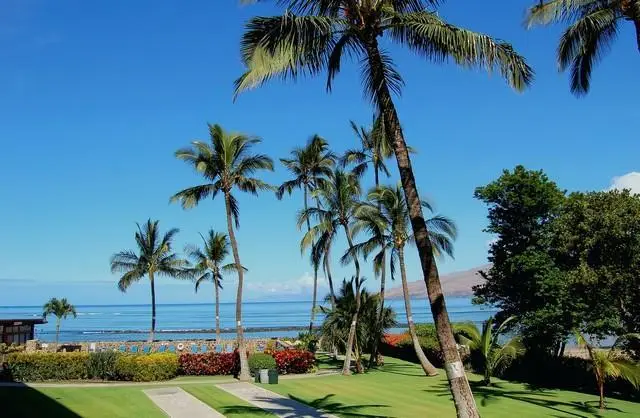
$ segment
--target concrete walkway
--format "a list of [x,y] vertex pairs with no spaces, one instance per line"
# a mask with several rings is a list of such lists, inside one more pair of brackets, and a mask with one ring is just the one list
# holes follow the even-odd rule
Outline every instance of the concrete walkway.
[[224,418],[224,416],[193,396],[189,394],[180,388],[174,387],[166,387],[168,388],[148,389],[142,391],[171,418]]
[[296,401],[254,385],[247,383],[229,383],[227,384],[218,384],[217,387],[255,406],[274,414],[279,417],[288,418],[298,417],[311,418],[337,418],[336,416],[322,412]]

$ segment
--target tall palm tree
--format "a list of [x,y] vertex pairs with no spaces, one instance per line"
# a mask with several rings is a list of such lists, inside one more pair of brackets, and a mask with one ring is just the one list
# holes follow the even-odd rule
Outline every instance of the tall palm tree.
[[175,228],[171,229],[161,237],[158,227],[159,221],[148,220],[144,225],[136,224],[138,229],[135,235],[135,240],[138,247],[138,255],[132,250],[121,251],[113,255],[110,262],[112,273],[124,273],[118,281],[118,287],[123,293],[134,283],[147,276],[150,282],[152,310],[149,340],[153,342],[156,322],[155,283],[156,274],[176,278],[190,278],[192,273],[188,268],[189,262],[180,258],[172,251],[172,241],[179,230]]
[[[353,219],[354,212],[359,202],[360,186],[357,178],[351,173],[345,172],[339,169],[335,169],[330,178],[319,184],[313,194],[319,198],[320,203],[319,207],[311,207],[301,213],[298,220],[298,226],[304,223],[311,217],[319,222],[303,239],[303,246],[305,239],[312,240],[314,236],[331,232],[333,234],[341,227],[344,231],[349,248],[353,248],[353,236],[350,225]],[[356,297],[356,307],[350,327],[349,336],[347,341],[345,357],[342,373],[346,375],[350,374],[350,364],[358,317],[362,281],[360,275],[360,265],[357,257],[353,257],[355,272],[354,278]]]
[[386,133],[392,144],[408,205],[413,229],[439,341],[444,354],[445,366],[458,416],[463,417],[478,417],[478,411],[456,347],[423,215],[407,146],[391,93],[399,93],[403,85],[402,77],[395,68],[391,57],[379,44],[379,38],[386,36],[392,41],[404,46],[432,61],[441,62],[450,59],[463,66],[497,69],[515,90],[523,90],[533,79],[533,71],[508,43],[495,40],[488,36],[457,27],[442,20],[434,9],[436,1],[420,0],[281,0],[286,9],[284,15],[271,17],[255,17],[248,22],[241,44],[242,56],[247,70],[236,82],[236,93],[259,86],[273,78],[295,79],[303,75],[317,75],[326,69],[328,73],[327,90],[331,89],[333,80],[341,68],[342,57],[346,55],[362,63],[362,75],[365,92],[372,100],[383,119]]
[[571,67],[570,90],[577,95],[583,95],[589,92],[592,71],[594,64],[601,59],[618,35],[621,22],[626,20],[634,24],[637,48],[640,53],[640,2],[633,0],[552,0],[545,2],[541,0],[527,11],[526,23],[529,28],[538,25],[548,25],[554,23],[566,23],[570,24],[561,37],[557,51],[557,59],[559,68],[562,72]]
[[503,344],[498,343],[500,336],[507,330],[507,326],[517,318],[514,316],[510,316],[494,329],[494,318],[491,317],[483,323],[481,333],[474,323],[455,324],[454,329],[457,338],[461,344],[467,346],[470,350],[472,355],[477,354],[482,362],[481,366],[483,375],[483,382],[486,386],[491,385],[491,376],[496,372],[508,365],[509,362],[524,352],[524,347],[519,337],[513,337]]
[[270,185],[252,175],[261,170],[273,171],[273,162],[268,156],[261,154],[252,154],[252,147],[260,143],[260,139],[239,133],[226,132],[220,125],[209,125],[210,142],[193,141],[190,147],[178,150],[175,154],[177,158],[184,161],[195,169],[197,173],[204,177],[207,183],[185,189],[177,193],[171,198],[171,202],[179,201],[184,209],[192,208],[208,197],[215,198],[219,193],[223,194],[225,205],[228,233],[238,276],[238,283],[236,303],[236,315],[237,337],[241,368],[239,379],[247,382],[250,378],[242,324],[242,300],[244,276],[234,229],[239,227],[239,208],[238,203],[232,192],[235,189],[255,195],[262,190],[273,190]]
[[66,319],[71,314],[75,319],[76,315],[75,307],[68,302],[66,298],[59,299],[55,298],[51,298],[43,307],[43,313],[42,315],[45,320],[48,315],[56,315],[56,326],[55,345],[56,351],[58,345],[59,339],[59,335],[61,324],[62,319]]
[[[421,347],[413,320],[410,295],[409,294],[405,263],[404,250],[406,244],[414,242],[414,238],[409,230],[409,214],[400,183],[395,188],[390,186],[382,186],[371,190],[367,197],[368,201],[360,205],[356,211],[356,220],[353,228],[355,232],[366,231],[370,238],[363,242],[355,245],[352,251],[348,251],[343,258],[344,262],[361,253],[366,257],[375,252],[374,263],[374,272],[384,268],[383,258],[388,250],[390,254],[390,267],[392,279],[399,264],[407,320],[409,331],[416,354],[425,373],[430,376],[437,375],[437,370],[427,359]],[[452,241],[457,237],[457,230],[453,221],[446,217],[439,215],[426,219],[435,257],[439,257],[445,254],[453,257],[453,246]],[[429,211],[433,211],[431,205],[424,200],[421,205]]]
[[379,177],[381,172],[388,178],[390,173],[384,161],[393,155],[391,144],[385,134],[384,129],[384,121],[379,117],[374,117],[372,128],[367,128],[363,126],[358,126],[355,122],[350,121],[351,128],[360,143],[360,148],[354,149],[348,149],[341,159],[342,166],[352,165],[352,172],[359,177],[365,173],[371,164],[374,172],[374,183],[377,188],[380,184]]
[[203,242],[203,247],[191,246],[187,247],[186,252],[190,259],[191,258],[194,264],[194,272],[198,274],[195,278],[195,292],[197,293],[201,285],[206,282],[212,282],[214,286],[215,298],[215,321],[216,339],[220,339],[219,291],[223,288],[222,284],[223,278],[223,272],[236,272],[236,263],[223,264],[230,251],[230,245],[227,235],[210,229],[206,237],[201,235]]
[[634,362],[622,354],[618,348],[619,343],[628,339],[640,340],[640,334],[626,334],[617,338],[610,350],[603,350],[592,346],[582,334],[578,333],[576,336],[576,340],[579,345],[586,348],[596,380],[599,392],[599,406],[601,410],[605,409],[604,383],[611,378],[621,378],[628,381],[636,388],[640,388],[640,364]]
[[[292,158],[288,159],[279,159],[282,163],[294,177],[294,178],[285,182],[277,189],[276,193],[277,199],[281,199],[286,191],[289,195],[296,189],[302,189],[304,198],[303,202],[304,210],[308,210],[308,194],[316,187],[318,183],[331,174],[335,161],[335,157],[329,149],[328,142],[319,136],[314,134],[309,140],[304,148],[296,148],[291,151]],[[314,278],[313,293],[309,332],[312,332],[317,299],[317,282],[320,260],[312,254],[311,259],[314,270]],[[309,219],[307,219],[307,233],[311,228]]]

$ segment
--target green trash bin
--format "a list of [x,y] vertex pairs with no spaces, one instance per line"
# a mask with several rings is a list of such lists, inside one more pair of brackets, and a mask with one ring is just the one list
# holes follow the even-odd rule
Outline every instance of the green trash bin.
[[271,384],[278,384],[278,374],[277,370],[273,369],[270,369],[268,372],[268,383]]

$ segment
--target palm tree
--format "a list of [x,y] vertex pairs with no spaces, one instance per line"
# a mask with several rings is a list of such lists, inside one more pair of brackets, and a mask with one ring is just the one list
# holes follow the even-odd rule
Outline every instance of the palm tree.
[[576,342],[587,349],[589,357],[596,380],[599,392],[599,406],[601,410],[605,409],[604,383],[608,380],[614,378],[621,378],[628,381],[636,388],[640,387],[640,365],[624,356],[618,349],[618,344],[624,340],[634,339],[635,340],[640,340],[640,334],[626,334],[621,336],[616,340],[611,348],[607,351],[593,347],[582,334],[576,333]]
[[[384,259],[386,251],[390,252],[390,269],[393,278],[399,264],[407,320],[409,331],[416,354],[425,373],[429,376],[434,376],[438,374],[437,370],[427,359],[421,347],[412,315],[411,301],[408,288],[405,263],[404,250],[406,244],[415,241],[409,230],[409,214],[400,184],[395,187],[383,186],[371,190],[368,195],[368,201],[360,205],[356,212],[356,221],[353,228],[355,232],[366,231],[370,238],[363,242],[355,245],[352,251],[346,253],[342,260],[347,261],[359,253],[367,257],[372,253],[377,252],[374,258],[374,270],[384,277]],[[454,222],[448,218],[441,215],[437,215],[427,220],[432,247],[436,257],[446,254],[453,257],[453,246],[452,241],[457,237],[457,231]],[[421,205],[428,210],[433,211],[431,205],[424,200]]]
[[61,323],[62,319],[66,319],[68,315],[72,315],[75,319],[76,315],[77,317],[75,307],[68,302],[66,298],[59,299],[55,298],[51,298],[43,307],[43,313],[42,315],[45,320],[48,315],[56,315],[56,325],[55,348],[57,349],[59,339],[59,335]]
[[190,147],[178,150],[175,154],[177,158],[184,161],[204,177],[207,183],[185,189],[177,193],[171,198],[172,202],[179,201],[184,209],[192,208],[208,197],[214,198],[221,192],[224,198],[228,233],[238,277],[238,285],[236,303],[237,340],[241,367],[239,378],[245,382],[250,379],[242,325],[242,299],[244,274],[233,227],[239,228],[239,208],[238,203],[232,192],[236,188],[241,191],[257,195],[259,190],[272,190],[271,186],[259,179],[251,176],[261,170],[273,171],[273,162],[267,155],[252,154],[252,147],[262,140],[239,133],[226,132],[220,125],[209,125],[210,143],[199,141],[193,141]]
[[519,337],[513,337],[503,344],[499,344],[499,338],[506,330],[508,325],[517,318],[515,316],[511,316],[494,329],[494,318],[491,317],[483,323],[482,332],[472,323],[463,323],[455,325],[455,333],[460,344],[467,346],[473,355],[476,354],[481,362],[481,367],[484,377],[483,384],[487,385],[491,385],[491,376],[506,366],[513,359],[524,352],[524,347]]
[[[294,189],[302,189],[304,198],[303,204],[304,210],[308,210],[308,194],[316,187],[318,183],[331,174],[333,166],[335,162],[335,157],[332,152],[328,149],[328,142],[319,136],[314,134],[309,140],[304,148],[296,148],[291,151],[292,159],[279,159],[282,163],[294,177],[294,178],[285,182],[277,189],[276,193],[277,199],[281,199],[286,191],[290,195]],[[309,327],[309,332],[312,332],[314,317],[316,309],[318,268],[320,264],[320,260],[312,254],[311,258],[314,270],[314,282],[311,315]],[[309,219],[307,219],[307,232],[311,230]]]
[[197,273],[195,280],[195,292],[197,293],[203,282],[212,282],[214,285],[215,297],[216,340],[220,338],[219,290],[223,288],[222,283],[223,278],[222,273],[225,272],[236,271],[236,267],[235,263],[223,264],[230,251],[230,246],[227,235],[210,229],[206,238],[201,235],[203,241],[203,245],[202,249],[195,246],[191,246],[186,249],[186,253],[192,260],[195,266],[193,271]]
[[[344,350],[347,344],[350,326],[356,307],[356,299],[352,280],[348,281],[344,280],[334,305],[330,308],[319,307],[326,317],[320,330],[323,343],[326,348],[337,347]],[[354,347],[357,368],[361,370],[360,360],[361,348],[373,338],[383,336],[384,330],[397,325],[394,311],[390,308],[385,308],[380,322],[378,318],[379,294],[370,294],[364,288],[361,292],[361,303]],[[325,301],[330,301],[328,296]]]
[[557,59],[559,68],[562,72],[571,66],[571,75],[570,88],[573,94],[582,95],[588,93],[590,86],[591,74],[594,64],[599,61],[618,35],[622,20],[634,23],[637,48],[640,53],[640,3],[633,0],[552,0],[545,2],[541,0],[528,10],[526,21],[528,28],[537,25],[547,25],[560,22],[570,24],[561,37],[557,51]]
[[[315,218],[318,222],[303,239],[302,247],[313,241],[315,236],[322,236],[330,233],[332,239],[339,228],[343,228],[350,250],[353,246],[353,237],[350,225],[353,219],[354,212],[359,202],[360,186],[357,178],[351,173],[336,169],[328,180],[321,182],[313,193],[314,197],[318,197],[321,204],[317,207],[311,207],[301,213],[298,220],[299,227],[310,218]],[[350,364],[358,317],[360,299],[356,296],[356,306],[350,327],[342,373],[346,375],[350,374]],[[354,282],[356,295],[360,295],[361,288],[360,265],[358,260],[355,256],[353,260],[355,268]]]
[[516,90],[523,90],[533,79],[533,71],[508,43],[495,40],[488,36],[457,27],[442,20],[433,8],[437,2],[426,0],[281,0],[286,9],[284,15],[269,17],[255,17],[248,22],[241,43],[241,53],[247,70],[235,83],[236,95],[243,91],[260,86],[272,78],[295,79],[304,75],[316,75],[327,69],[327,89],[331,90],[333,80],[340,70],[343,54],[362,63],[363,83],[366,95],[370,97],[383,119],[386,133],[392,145],[410,212],[410,216],[432,311],[458,416],[463,417],[478,417],[478,411],[457,351],[423,214],[407,147],[392,95],[400,92],[404,82],[387,51],[381,49],[378,39],[386,35],[394,42],[408,47],[416,53],[438,63],[450,59],[465,67],[479,67],[499,71]]
[[192,272],[188,268],[189,262],[178,257],[172,250],[172,241],[179,230],[175,228],[171,229],[160,238],[158,226],[159,221],[153,221],[149,218],[143,227],[137,224],[138,230],[135,234],[135,240],[138,247],[138,255],[132,250],[121,251],[113,255],[110,262],[112,273],[124,273],[118,281],[118,287],[123,293],[134,283],[148,275],[151,287],[151,295],[152,311],[149,341],[154,341],[156,320],[155,287],[155,275],[161,275],[183,279],[191,277]]

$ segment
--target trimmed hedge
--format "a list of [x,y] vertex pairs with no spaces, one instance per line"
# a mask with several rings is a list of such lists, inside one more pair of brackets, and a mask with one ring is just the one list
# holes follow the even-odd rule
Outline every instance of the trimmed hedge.
[[273,356],[269,354],[263,353],[254,353],[248,357],[249,369],[253,371],[263,369],[276,369],[276,362]]
[[123,354],[117,358],[116,367],[118,378],[120,380],[133,381],[137,382],[148,381],[167,380],[177,376],[179,368],[178,358],[175,354],[167,353],[154,353],[147,355]]
[[277,365],[278,370],[280,374],[300,374],[307,373],[313,369],[315,365],[315,358],[313,353],[303,350],[288,349],[288,350],[277,351],[273,353],[273,356]]
[[27,382],[32,381],[63,380],[80,380],[89,379],[114,380],[150,381],[171,379],[176,376],[178,371],[178,360],[176,355],[158,353],[147,355],[136,355],[105,352],[100,353],[17,353],[9,355],[7,359],[7,376],[10,380]]
[[9,376],[12,380],[21,381],[69,380],[79,380],[88,378],[87,364],[89,357],[89,353],[14,353],[7,357]]
[[200,354],[184,353],[180,355],[179,362],[181,373],[185,375],[230,375],[237,376],[240,369],[239,355],[237,351],[232,353],[204,353]]

